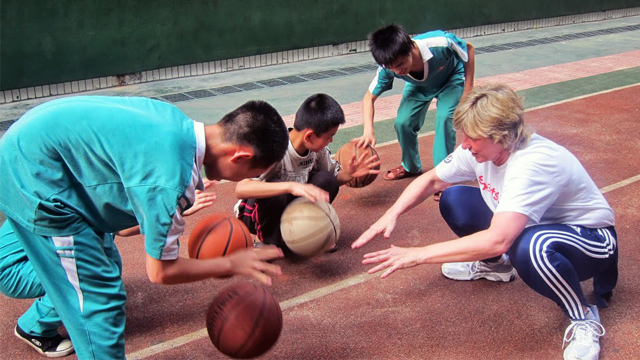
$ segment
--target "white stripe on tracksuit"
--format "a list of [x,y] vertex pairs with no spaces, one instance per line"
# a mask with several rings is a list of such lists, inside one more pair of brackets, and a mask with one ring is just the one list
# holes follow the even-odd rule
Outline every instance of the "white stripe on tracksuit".
[[613,254],[617,245],[616,240],[607,229],[598,229],[598,233],[607,240],[603,243],[589,240],[569,232],[553,230],[541,231],[535,234],[530,243],[530,256],[533,264],[540,276],[561,300],[564,304],[569,316],[573,319],[584,319],[585,315],[578,296],[564,279],[557,272],[553,267],[547,257],[547,249],[553,242],[562,242],[574,247],[586,255],[596,259],[601,258],[606,258]]
[[64,237],[51,237],[53,241],[65,272],[69,281],[72,285],[76,292],[78,297],[80,312],[84,311],[83,307],[84,303],[83,300],[84,296],[81,289],[73,247],[74,247],[74,240],[73,236],[66,236]]

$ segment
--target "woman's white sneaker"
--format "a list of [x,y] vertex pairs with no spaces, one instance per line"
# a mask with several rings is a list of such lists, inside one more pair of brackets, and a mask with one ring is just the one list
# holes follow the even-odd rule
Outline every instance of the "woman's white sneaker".
[[449,279],[458,280],[471,280],[486,279],[491,281],[504,282],[509,282],[515,279],[516,271],[510,263],[508,256],[502,255],[501,259],[497,262],[486,262],[482,261],[453,263],[446,263],[442,264],[442,274]]
[[585,320],[573,321],[565,331],[563,346],[568,343],[564,353],[564,360],[598,360],[600,351],[599,338],[605,335],[605,329],[600,323],[598,311],[596,305],[590,305]]

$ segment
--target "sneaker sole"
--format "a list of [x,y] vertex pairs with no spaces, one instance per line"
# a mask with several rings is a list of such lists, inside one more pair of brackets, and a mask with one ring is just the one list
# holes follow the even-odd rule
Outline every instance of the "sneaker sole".
[[488,274],[476,277],[466,277],[468,278],[455,277],[442,273],[444,277],[454,280],[459,281],[470,281],[484,279],[495,282],[504,282],[506,283],[515,280],[516,276],[515,270],[510,273],[506,274],[500,274],[496,273]]
[[30,341],[21,336],[17,331],[18,330],[14,328],[14,333],[17,338],[25,342],[26,343],[43,356],[51,358],[55,358],[62,357],[72,354],[74,352],[74,348],[72,347],[69,349],[63,351],[57,352],[44,352],[34,344]]

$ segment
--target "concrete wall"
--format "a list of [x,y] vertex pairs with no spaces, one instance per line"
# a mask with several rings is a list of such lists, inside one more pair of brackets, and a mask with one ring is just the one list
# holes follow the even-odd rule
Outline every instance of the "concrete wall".
[[526,1],[502,0],[451,0],[442,2],[406,0],[350,0],[338,1],[284,0],[99,0],[1,0],[0,5],[0,91],[136,72],[187,64],[364,40],[371,31],[390,22],[400,23],[412,34],[434,29],[451,29],[629,8],[638,5],[638,0],[548,0]]

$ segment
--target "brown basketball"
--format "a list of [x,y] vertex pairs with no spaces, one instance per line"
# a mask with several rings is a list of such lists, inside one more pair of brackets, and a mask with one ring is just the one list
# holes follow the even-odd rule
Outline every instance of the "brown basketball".
[[278,302],[264,287],[248,282],[241,282],[225,288],[218,294],[209,307],[206,320],[208,334],[214,346],[223,353],[234,358],[251,358],[259,356],[269,350],[277,341],[281,332],[283,321],[281,308]]
[[190,235],[188,246],[188,253],[190,258],[197,259],[207,259],[224,256],[238,249],[248,248],[252,244],[251,235],[245,224],[233,216],[221,214],[209,215],[198,223]]
[[[348,142],[337,151],[335,158],[343,167],[347,165],[355,152],[357,160],[361,155],[363,150],[368,153],[365,159],[366,159],[374,155],[378,155],[375,149],[369,145],[364,149],[357,147],[355,143],[351,142]],[[351,179],[346,185],[354,188],[358,188],[366,186],[373,182],[376,178],[378,174],[365,174],[367,175]],[[378,165],[372,169],[380,170],[380,166]]]

